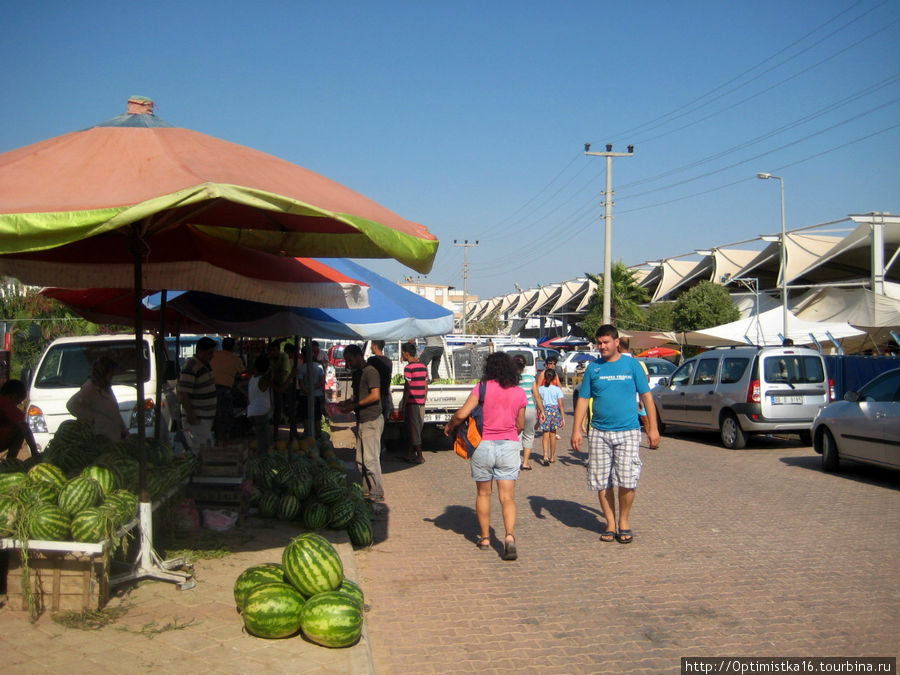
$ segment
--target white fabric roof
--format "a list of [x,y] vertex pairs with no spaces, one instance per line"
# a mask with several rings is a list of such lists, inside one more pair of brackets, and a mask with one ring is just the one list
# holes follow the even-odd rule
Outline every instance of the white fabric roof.
[[662,277],[653,294],[651,302],[655,302],[664,297],[681,285],[705,273],[705,278],[709,279],[709,274],[712,270],[712,259],[708,256],[699,261],[693,261],[670,259],[661,261],[660,269]]
[[510,306],[509,311],[512,316],[517,316],[523,313],[529,306],[532,303],[537,299],[539,293],[539,289],[530,289],[520,293],[516,302]]
[[550,314],[557,312],[568,304],[573,300],[581,293],[585,293],[590,287],[591,283],[589,279],[584,278],[581,278],[570,281],[564,282],[560,290],[560,295],[556,302],[549,311]]
[[[700,331],[684,332],[684,343],[706,347],[736,344],[750,344],[762,346],[777,346],[782,344],[781,332],[782,328],[782,309],[780,307],[730,323]],[[792,338],[796,345],[813,344],[815,339],[821,343],[829,341],[828,334],[838,339],[863,335],[863,331],[857,329],[845,322],[818,322],[804,321],[789,312],[788,325],[788,337]]]
[[537,299],[526,315],[531,316],[540,312],[547,307],[551,305],[559,295],[563,284],[552,284],[540,288]]
[[[814,290],[799,299],[794,308],[800,318],[813,321],[844,321],[854,326],[865,328],[885,327],[900,330],[900,300],[890,297],[875,294],[863,288],[846,289],[830,287]],[[900,293],[900,284],[887,283],[895,293]]]

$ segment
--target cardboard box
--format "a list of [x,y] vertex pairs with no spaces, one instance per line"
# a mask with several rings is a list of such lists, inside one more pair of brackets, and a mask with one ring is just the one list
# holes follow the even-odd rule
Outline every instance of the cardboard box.
[[[103,554],[59,551],[42,551],[30,550],[29,556],[30,581],[38,611],[96,610],[104,608],[109,596],[109,573]],[[9,550],[9,568],[7,578],[8,607],[12,610],[29,611],[28,603],[22,587],[23,571],[21,561],[21,550]]]

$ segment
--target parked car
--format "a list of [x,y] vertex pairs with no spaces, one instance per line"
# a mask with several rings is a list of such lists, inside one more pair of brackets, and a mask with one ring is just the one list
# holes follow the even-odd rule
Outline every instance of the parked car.
[[546,347],[535,347],[533,348],[536,353],[536,370],[539,372],[545,368],[545,363],[548,357],[555,357],[557,360],[557,368],[562,359],[561,354],[558,350]]
[[817,413],[830,399],[830,387],[822,354],[812,349],[796,347],[731,347],[710,350],[686,361],[669,377],[661,379],[652,390],[661,432],[668,426],[681,426],[699,429],[719,430],[722,443],[727,448],[739,449],[745,447],[748,434],[783,432],[799,434],[803,443],[810,444],[812,423]]
[[649,384],[651,388],[657,385],[662,378],[670,376],[676,370],[676,366],[672,362],[662,358],[640,358],[639,360],[646,366],[648,375]]
[[894,369],[875,377],[858,390],[846,392],[843,400],[830,403],[820,410],[814,421],[812,431],[815,451],[822,455],[822,469],[828,472],[837,471],[841,458],[893,469],[900,469],[900,369]]

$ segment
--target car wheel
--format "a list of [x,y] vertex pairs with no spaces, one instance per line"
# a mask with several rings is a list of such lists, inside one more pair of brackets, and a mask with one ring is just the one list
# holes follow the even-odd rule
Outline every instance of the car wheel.
[[837,470],[839,465],[840,460],[837,446],[831,431],[824,427],[821,433],[822,463],[822,469],[826,472],[832,472]]
[[802,445],[807,446],[812,446],[812,436],[811,431],[800,431],[799,434],[800,441]]
[[725,413],[722,417],[720,423],[720,430],[721,440],[724,446],[729,449],[741,449],[745,447],[746,443],[746,436],[742,429],[737,419],[733,413]]

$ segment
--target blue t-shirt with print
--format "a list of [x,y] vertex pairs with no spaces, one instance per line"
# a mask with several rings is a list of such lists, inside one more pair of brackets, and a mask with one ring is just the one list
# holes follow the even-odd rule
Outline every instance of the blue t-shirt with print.
[[593,399],[591,426],[596,429],[607,431],[619,431],[640,429],[636,395],[649,392],[648,380],[639,362],[635,358],[621,357],[614,361],[599,360],[591,363],[587,366],[579,393],[580,398]]

